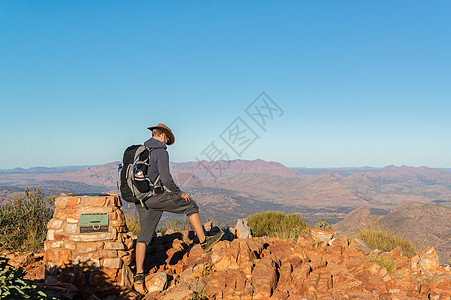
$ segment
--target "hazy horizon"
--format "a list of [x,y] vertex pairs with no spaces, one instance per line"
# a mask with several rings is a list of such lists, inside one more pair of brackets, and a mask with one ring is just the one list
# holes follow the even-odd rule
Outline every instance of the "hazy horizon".
[[[335,166],[323,167],[315,167],[293,166],[287,166],[279,162],[273,161],[268,161],[264,160],[262,161],[268,162],[272,162],[279,163],[288,168],[293,169],[364,169],[366,168],[381,169],[392,166],[399,167],[404,167],[402,166],[418,168],[424,167],[443,170],[451,172],[451,168],[445,167],[416,166],[406,165],[396,165],[392,164],[383,166],[372,166],[368,165],[362,166],[347,166],[339,167]],[[21,167],[17,167],[5,169],[0,169],[0,171],[9,171],[19,169],[26,170],[43,168],[46,169],[52,169],[75,168],[86,168],[104,165],[114,163],[121,162],[119,161],[111,161],[113,162],[102,163],[95,165],[72,165],[50,166],[45,166],[39,165],[41,166]],[[188,163],[196,163],[196,161],[187,161],[185,162],[170,162],[173,163],[179,164]],[[254,161],[252,160],[242,160],[244,161]],[[255,160],[263,160],[261,159],[253,159]],[[236,160],[240,160],[242,159],[233,159]]]

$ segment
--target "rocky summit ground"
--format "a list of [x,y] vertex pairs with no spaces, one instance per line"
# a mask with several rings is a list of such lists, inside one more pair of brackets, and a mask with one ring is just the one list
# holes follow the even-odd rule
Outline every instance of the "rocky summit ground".
[[[349,244],[346,236],[333,238],[329,242],[327,235],[321,242],[309,235],[304,234],[296,240],[282,240],[268,237],[222,241],[215,245],[209,253],[204,254],[199,245],[195,245],[191,248],[178,238],[173,239],[169,236],[160,239],[156,244],[157,254],[149,258],[148,263],[159,261],[164,258],[164,263],[158,264],[146,278],[147,295],[144,299],[312,299],[449,299],[451,291],[451,272],[439,267],[437,255],[432,248],[426,248],[420,255],[413,258],[403,257],[400,248],[387,253],[372,250],[363,242],[356,239]],[[167,278],[169,287],[162,291],[163,282],[162,278]]]
[[[213,246],[211,251],[204,253],[199,244],[192,242],[192,232],[170,232],[155,239],[148,252],[145,262],[145,266],[149,272],[143,285],[134,284],[135,291],[123,291],[115,297],[109,296],[108,300],[117,299],[258,299],[450,299],[451,289],[451,274],[449,268],[439,267],[437,254],[433,248],[426,248],[417,256],[410,258],[403,256],[400,247],[388,253],[371,249],[361,240],[355,239],[349,243],[346,236],[335,237],[335,231],[324,229],[314,229],[311,235],[303,234],[297,239],[284,240],[266,237],[252,238],[235,238],[230,234],[222,241]],[[43,277],[43,265],[39,255],[37,260],[23,257],[14,259],[18,263],[25,263],[29,279]],[[76,287],[72,286],[73,291],[71,299],[77,299]],[[101,299],[92,294],[89,299]]]

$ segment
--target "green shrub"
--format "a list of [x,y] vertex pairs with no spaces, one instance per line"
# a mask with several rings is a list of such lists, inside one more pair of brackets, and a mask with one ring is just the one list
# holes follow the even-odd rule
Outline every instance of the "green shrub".
[[296,238],[302,233],[310,233],[310,226],[302,220],[301,216],[294,214],[287,214],[280,212],[268,211],[254,214],[248,217],[247,220],[248,224],[252,231],[252,235],[256,237],[265,236],[284,238]]
[[315,224],[315,228],[321,228],[328,229],[332,229],[332,225],[328,223],[329,222],[322,220],[324,221],[321,221]]
[[8,264],[8,259],[0,257],[0,299],[48,299],[45,293],[41,291],[37,291],[36,286],[32,285],[30,281],[23,278],[25,273],[21,267],[17,268],[14,268]]
[[378,249],[383,251],[388,252],[394,249],[399,246],[401,246],[404,256],[410,257],[415,255],[416,253],[415,247],[413,245],[409,240],[397,234],[393,234],[381,229],[362,229],[354,234],[351,238],[358,238],[363,240],[370,248],[374,249]]
[[17,197],[9,203],[0,206],[0,248],[17,251],[34,250],[38,250],[42,248],[46,237],[47,229],[46,227],[48,222],[52,217],[53,212],[49,206],[54,200],[53,196],[49,197],[45,197],[43,193],[38,188],[34,188],[32,193],[27,187],[24,197]]

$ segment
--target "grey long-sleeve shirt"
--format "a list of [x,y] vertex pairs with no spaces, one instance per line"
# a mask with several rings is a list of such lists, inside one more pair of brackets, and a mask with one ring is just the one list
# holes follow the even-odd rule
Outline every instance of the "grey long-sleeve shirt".
[[159,174],[162,185],[172,192],[177,194],[181,194],[182,192],[178,186],[175,183],[170,172],[169,165],[169,156],[166,145],[162,142],[153,138],[151,138],[144,143],[146,147],[155,149],[151,152],[150,159],[150,165],[148,170],[148,174],[149,178],[154,183]]

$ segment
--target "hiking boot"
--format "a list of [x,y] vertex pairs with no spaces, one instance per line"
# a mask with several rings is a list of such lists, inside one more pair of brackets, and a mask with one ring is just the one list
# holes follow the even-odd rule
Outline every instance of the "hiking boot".
[[134,283],[139,284],[143,284],[145,280],[145,274],[143,273],[137,273],[134,277]]
[[205,241],[202,244],[201,242],[201,246],[204,252],[208,252],[212,247],[215,244],[220,241],[224,234],[224,233],[221,229],[221,231],[213,236],[206,237]]

